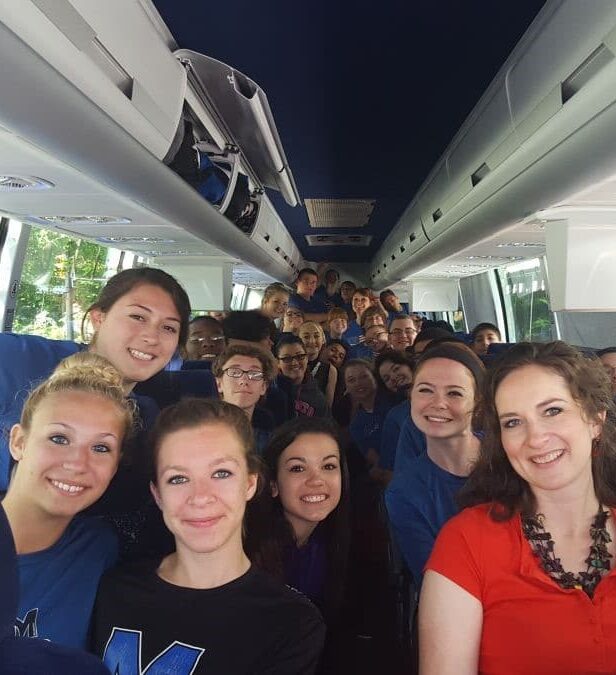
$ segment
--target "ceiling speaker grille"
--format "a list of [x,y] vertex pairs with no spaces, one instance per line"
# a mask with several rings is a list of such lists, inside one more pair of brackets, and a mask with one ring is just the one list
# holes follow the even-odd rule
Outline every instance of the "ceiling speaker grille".
[[304,235],[307,241],[310,246],[369,246],[372,236],[370,235],[335,235]]
[[310,224],[315,228],[359,228],[367,225],[375,205],[375,200],[365,199],[304,199]]
[[50,182],[43,179],[31,176],[20,176],[0,175],[0,192],[23,192],[38,191],[48,189],[54,187],[53,183]]

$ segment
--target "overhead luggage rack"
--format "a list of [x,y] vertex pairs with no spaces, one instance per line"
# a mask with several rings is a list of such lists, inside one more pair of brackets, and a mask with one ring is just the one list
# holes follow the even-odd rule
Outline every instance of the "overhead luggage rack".
[[[213,120],[222,136],[226,147],[236,147],[241,155],[241,163],[252,183],[259,188],[269,188],[280,191],[288,205],[296,206],[301,200],[279,137],[266,95],[257,83],[233,68],[217,60],[190,50],[181,49],[174,52],[175,56],[187,69],[188,83]],[[189,96],[186,101],[190,104]]]

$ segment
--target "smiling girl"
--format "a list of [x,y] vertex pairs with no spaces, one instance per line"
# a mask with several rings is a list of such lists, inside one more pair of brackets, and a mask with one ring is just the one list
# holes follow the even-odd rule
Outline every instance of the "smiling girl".
[[278,387],[286,394],[289,405],[287,413],[287,420],[299,416],[316,417],[322,417],[328,414],[327,402],[311,373],[307,371],[308,355],[304,344],[300,338],[290,334],[282,334],[274,349],[274,354],[277,360],[280,373],[276,379]]
[[323,328],[319,324],[309,321],[303,323],[299,329],[298,334],[304,345],[308,360],[308,371],[316,381],[320,389],[325,396],[328,405],[331,410],[336,392],[338,377],[338,373],[336,367],[331,364],[323,362],[319,358],[326,341]]
[[445,522],[457,512],[456,495],[464,485],[479,451],[479,441],[472,430],[472,417],[478,402],[484,369],[478,357],[465,345],[441,344],[428,349],[419,360],[415,369],[410,401],[412,419],[418,429],[425,434],[427,452],[406,464],[406,472],[396,472],[386,492],[386,505],[395,536],[408,567],[417,585],[421,584],[424,565],[430,554],[437,534]]
[[132,395],[132,391],[137,383],[148,379],[165,367],[179,345],[184,345],[188,332],[190,305],[186,292],[174,278],[161,270],[150,268],[136,268],[123,271],[110,279],[102,290],[98,299],[86,312],[94,329],[94,334],[88,346],[70,341],[58,341],[36,336],[0,333],[0,355],[3,365],[0,371],[0,430],[6,433],[0,433],[0,491],[7,488],[10,470],[10,455],[4,437],[20,417],[26,394],[33,384],[47,377],[62,359],[84,349],[99,354],[109,360],[121,374],[124,393],[135,398],[144,426],[149,427],[158,411],[152,399]]
[[177,545],[174,553],[163,558],[113,570],[102,580],[98,595],[92,631],[95,651],[100,654],[110,671],[119,675],[134,675],[136,663],[152,664],[152,670],[181,674],[238,675],[313,673],[323,643],[324,629],[317,611],[306,599],[253,568],[243,549],[242,532],[245,507],[257,490],[258,470],[249,420],[243,411],[227,402],[202,399],[186,399],[162,412],[152,433],[153,466],[152,492]]
[[284,425],[276,432],[265,451],[264,457],[270,482],[270,491],[265,491],[249,512],[248,529],[248,546],[253,562],[304,593],[320,607],[329,623],[339,607],[344,587],[349,541],[349,481],[345,458],[341,453],[337,428],[331,420],[299,418]]
[[117,541],[111,528],[98,519],[74,517],[98,500],[107,488],[118,467],[122,443],[133,422],[133,407],[124,395],[121,376],[103,357],[81,352],[62,361],[51,377],[32,392],[25,403],[20,422],[12,427],[10,435],[10,450],[16,465],[8,491],[2,503],[12,530],[18,557],[20,584],[20,600],[15,632],[24,637],[40,637],[69,646],[83,647],[99,577],[117,558]]

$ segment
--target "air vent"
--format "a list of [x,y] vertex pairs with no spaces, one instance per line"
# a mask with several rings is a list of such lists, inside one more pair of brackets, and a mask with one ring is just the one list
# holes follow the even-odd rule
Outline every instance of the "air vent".
[[92,225],[96,226],[105,225],[122,225],[132,223],[131,219],[125,217],[92,215],[80,215],[78,216],[29,216],[28,220],[36,221],[45,225],[49,225],[61,227],[66,226],[79,226]]
[[162,251],[156,250],[140,251],[139,254],[154,257],[161,257],[184,256],[196,257],[207,256],[212,254],[204,251],[200,251],[186,250],[180,249],[182,250]]
[[172,244],[177,243],[177,240],[154,237],[124,236],[101,236],[94,239],[100,243],[107,244],[133,243],[136,244]]
[[31,176],[22,176],[0,175],[0,192],[30,192],[44,190],[54,187],[54,184],[43,179]]
[[434,211],[432,215],[433,221],[435,223],[443,216],[442,211],[440,208],[435,211]]
[[372,239],[372,235],[335,235],[304,235],[309,246],[369,246]]
[[304,199],[310,224],[313,228],[357,228],[367,226],[376,202],[372,199]]
[[544,244],[540,242],[507,242],[505,243],[498,243],[497,246],[499,248],[513,247],[514,248],[544,248]]

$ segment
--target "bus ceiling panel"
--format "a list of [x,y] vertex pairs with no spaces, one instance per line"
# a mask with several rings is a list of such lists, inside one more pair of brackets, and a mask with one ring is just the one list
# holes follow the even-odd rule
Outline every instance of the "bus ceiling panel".
[[410,259],[428,243],[421,220],[413,208],[409,207],[402,216],[400,222],[404,224],[404,236],[393,241],[388,248],[383,247],[381,250],[384,256],[378,259],[377,263],[371,265],[370,278],[370,283],[380,289],[403,280],[407,275],[405,271]]
[[[491,172],[463,199],[442,217],[442,231],[405,264],[403,272],[408,276],[428,266],[525,219],[536,212],[567,200],[571,196],[605,180],[616,173],[616,137],[613,132],[616,127],[616,62],[613,62],[586,86],[580,96],[575,96],[544,124],[504,162],[495,171]],[[382,248],[384,252],[397,243],[400,233],[397,226]],[[385,283],[394,281],[384,274]]]
[[[61,74],[159,159],[164,159],[171,146],[180,122],[186,87],[186,74],[167,46],[159,30],[138,4],[121,0],[107,0],[103,3],[93,0],[53,0],[20,0],[18,11],[13,0],[0,0],[0,21],[52,67]],[[15,76],[26,76],[22,66]],[[28,78],[24,77],[23,87],[28,87]]]
[[446,157],[447,168],[451,186],[463,182],[468,186],[468,190],[482,178],[481,167],[485,165],[483,173],[498,166],[493,163],[487,164],[485,160],[491,156],[506,137],[514,131],[513,125],[510,118],[509,106],[504,79],[481,100],[481,107],[477,106],[474,110],[463,131],[457,135]]
[[576,71],[581,78],[580,66],[590,76],[606,62],[602,47],[605,38],[616,25],[616,4],[611,0],[594,0],[590,3],[577,0],[566,0],[562,2],[547,3],[546,11],[541,14],[513,53],[507,72],[507,87],[510,103],[512,122],[516,127],[522,123],[554,87],[562,87]]
[[[451,142],[437,167],[430,174],[419,194],[430,202],[422,213],[430,240],[439,235],[446,222],[435,223],[549,119],[558,112],[567,98],[575,94],[612,59],[613,55],[603,41],[611,45],[609,32],[616,23],[616,6],[613,2],[599,1],[590,5],[577,2],[548,2],[514,50]],[[443,164],[447,168],[448,186],[442,181]]]
[[[514,135],[509,125],[503,125],[501,142],[469,178],[470,185],[448,181],[444,174],[444,158],[440,160],[412,204],[416,214],[422,217],[430,243],[402,270],[408,274],[416,272],[420,260],[429,260],[429,264],[454,253],[453,242],[463,249],[503,228],[521,221],[536,210],[552,205],[616,172],[616,141],[611,124],[616,100],[616,59],[604,59],[590,78],[573,78],[582,85],[563,103],[560,89],[553,86],[553,77],[536,78],[535,83],[544,82],[549,90],[535,93],[536,104],[528,113],[526,120],[518,120]],[[557,3],[549,3],[538,19],[542,32],[531,28],[506,64],[509,68],[525,55],[524,47],[535,47],[546,31],[546,21],[556,15],[551,11]],[[394,248],[406,228],[400,221],[385,241],[375,259],[380,259]],[[469,128],[481,129],[483,108],[481,101],[469,117],[473,124],[465,123],[451,145],[456,144]],[[612,30],[612,3],[597,2],[596,7],[605,14],[604,35]],[[535,63],[536,70],[553,68],[553,63],[548,61]],[[589,13],[595,11],[595,3],[587,5]],[[495,143],[492,135],[490,143],[483,146],[488,149]],[[491,135],[494,129],[488,125],[487,129]],[[482,162],[479,155],[474,163]],[[497,154],[500,162],[493,162]],[[488,91],[496,89],[494,83]]]
[[266,187],[280,191],[290,206],[296,206],[300,199],[274,120],[266,95],[259,85],[241,72],[215,59],[187,49],[175,51],[175,56],[188,69],[189,86],[193,86],[207,109],[219,122],[219,126],[224,130],[228,144],[239,148],[246,164],[250,167],[253,180],[261,187]]
[[4,24],[0,22],[0,90],[3,96],[0,111],[0,125],[40,149],[50,157],[69,166],[100,184],[102,188],[155,214],[168,223],[181,228],[216,247],[232,257],[240,259],[275,278],[290,281],[294,274],[290,265],[276,253],[264,251],[217,211],[183,180],[161,162],[119,123]]

